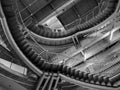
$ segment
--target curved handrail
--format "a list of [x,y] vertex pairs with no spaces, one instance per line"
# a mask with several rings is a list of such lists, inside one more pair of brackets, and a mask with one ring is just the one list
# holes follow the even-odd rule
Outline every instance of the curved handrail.
[[[101,23],[93,27],[81,32],[78,32],[70,36],[58,38],[52,38],[41,36],[35,33],[34,32],[34,31],[31,32],[33,36],[36,40],[37,41],[42,44],[54,45],[54,42],[59,43],[59,42],[63,42],[64,44],[69,43],[73,43],[72,38],[74,36],[79,36],[85,34],[89,32],[94,32],[99,30],[98,26],[99,27],[104,26],[104,24],[108,23],[108,21],[110,21],[115,22],[113,20],[118,14],[118,12],[117,12],[119,8],[117,6],[117,8],[112,15],[105,20]],[[43,41],[47,41],[48,42],[43,42]],[[58,45],[57,43],[56,45]]]

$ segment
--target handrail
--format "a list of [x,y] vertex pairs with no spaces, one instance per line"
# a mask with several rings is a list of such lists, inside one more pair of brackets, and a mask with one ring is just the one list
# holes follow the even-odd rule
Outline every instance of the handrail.
[[0,10],[1,12],[0,13],[2,13],[2,16],[0,20],[2,24],[4,32],[6,35],[8,40],[11,45],[15,50],[16,52],[23,61],[25,63],[34,71],[39,75],[43,74],[42,73],[41,71],[30,62],[26,56],[24,56],[24,55],[18,47],[14,40],[13,41],[13,37],[9,31],[9,30],[6,19],[2,10],[2,7],[0,2]]

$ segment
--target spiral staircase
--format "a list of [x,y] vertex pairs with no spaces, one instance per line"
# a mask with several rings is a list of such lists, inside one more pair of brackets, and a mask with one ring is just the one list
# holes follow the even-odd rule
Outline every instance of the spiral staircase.
[[[0,90],[120,90],[120,40],[119,42],[120,36],[120,0],[59,0],[0,0],[0,62]],[[55,32],[50,28],[45,27],[45,26],[40,24],[56,14],[66,31],[60,32]],[[66,1],[70,5],[66,5]]]

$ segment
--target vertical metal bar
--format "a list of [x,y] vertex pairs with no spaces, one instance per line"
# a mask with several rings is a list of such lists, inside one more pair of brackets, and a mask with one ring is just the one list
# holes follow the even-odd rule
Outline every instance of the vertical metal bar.
[[48,83],[50,79],[50,76],[49,76],[45,79],[47,79],[43,87],[42,86],[42,90],[46,90],[44,89],[46,88]]
[[44,81],[45,76],[44,72],[43,74],[40,78],[36,88],[36,90],[40,90],[40,88],[42,84],[43,80]]
[[56,81],[56,82],[53,88],[53,90],[55,90],[59,81],[60,77],[58,75]]
[[48,90],[52,90],[51,87],[52,89],[53,82],[55,78],[53,75],[52,75],[50,80]]

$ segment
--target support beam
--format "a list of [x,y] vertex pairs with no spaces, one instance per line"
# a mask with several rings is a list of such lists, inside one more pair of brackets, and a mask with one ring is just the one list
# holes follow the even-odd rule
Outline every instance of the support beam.
[[74,44],[77,49],[78,45],[80,45],[80,42],[77,36],[75,35],[71,37],[73,38],[72,39]]
[[40,78],[38,82],[37,87],[35,90],[56,90],[57,85],[59,81],[59,76],[55,74],[48,74],[44,73]]

